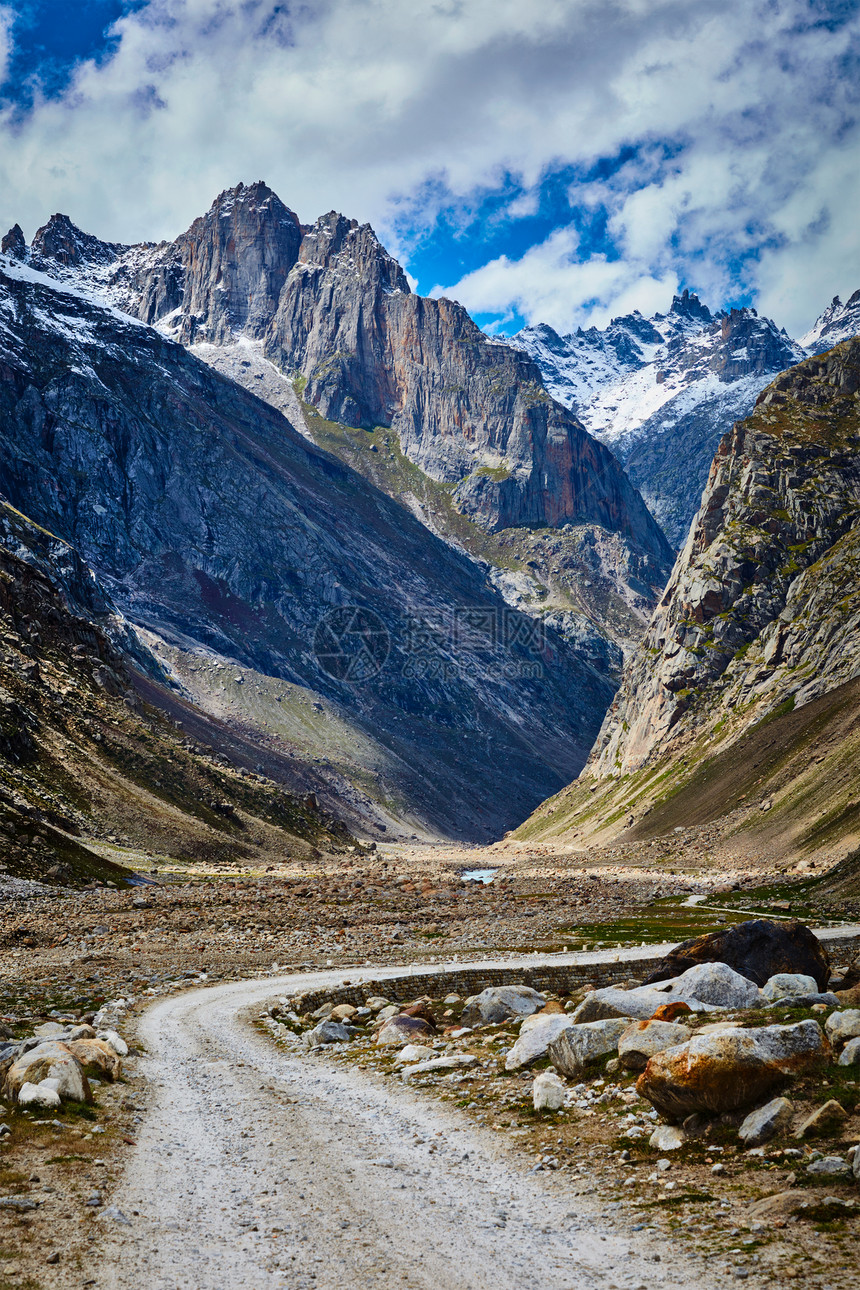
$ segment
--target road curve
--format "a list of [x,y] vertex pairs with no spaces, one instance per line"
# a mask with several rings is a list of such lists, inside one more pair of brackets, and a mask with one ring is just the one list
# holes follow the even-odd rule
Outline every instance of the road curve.
[[[399,1290],[523,1290],[536,1284],[547,1290],[658,1290],[700,1283],[704,1267],[675,1248],[668,1263],[659,1260],[662,1245],[645,1232],[620,1234],[599,1198],[570,1194],[568,1174],[529,1173],[529,1163],[506,1152],[494,1135],[410,1092],[404,1085],[280,1051],[253,1029],[243,1011],[277,994],[341,982],[342,971],[264,979],[200,989],[159,1001],[142,1016],[137,1029],[152,1101],[113,1203],[129,1221],[127,1225],[106,1211],[87,1284],[118,1290],[302,1290],[361,1290],[384,1287]],[[404,972],[404,968],[364,972],[368,981]]]

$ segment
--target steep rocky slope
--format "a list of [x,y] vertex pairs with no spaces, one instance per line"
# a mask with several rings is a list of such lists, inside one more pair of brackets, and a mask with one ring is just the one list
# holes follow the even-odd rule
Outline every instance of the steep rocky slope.
[[[11,505],[76,548],[127,617],[163,645],[166,666],[181,657],[206,658],[214,684],[207,689],[213,718],[230,716],[229,692],[269,687],[268,712],[286,704],[290,718],[255,732],[272,755],[325,758],[318,771],[349,778],[377,823],[396,821],[461,836],[485,837],[511,824],[581,766],[611,694],[611,683],[551,630],[509,610],[480,567],[434,536],[411,513],[298,433],[283,415],[211,369],[158,332],[9,257],[0,268],[0,417],[4,458],[3,489]],[[306,742],[293,743],[289,731],[301,723]]]
[[860,841],[860,819],[855,788],[860,756],[858,736],[860,501],[860,340],[851,340],[784,373],[763,392],[753,414],[722,439],[694,525],[640,649],[629,665],[582,778],[537,814],[526,830],[608,836],[624,830],[646,837],[739,811],[738,825],[757,836],[780,835],[784,847],[835,858]]
[[[355,428],[392,430],[399,451],[429,481],[418,492],[444,492],[451,508],[491,534],[529,529],[552,543],[552,533],[565,526],[574,538],[567,586],[554,583],[551,568],[558,563],[540,541],[522,566],[519,592],[504,575],[511,557],[498,563],[499,585],[511,604],[533,614],[564,616],[573,637],[596,633],[608,640],[607,660],[637,637],[668,574],[672,556],[661,532],[612,454],[583,431],[577,420],[545,392],[538,367],[520,352],[486,337],[457,303],[419,298],[370,228],[332,212],[306,227],[264,183],[224,191],[206,214],[173,242],[125,248],[97,242],[58,214],[36,233],[31,248],[12,230],[7,250],[55,277],[98,290],[123,309],[177,339],[283,410],[290,401],[270,374],[294,380],[308,409],[330,427],[326,447],[353,463],[355,441],[347,432]],[[443,537],[471,552],[456,521],[429,524]],[[422,521],[428,517],[413,489],[405,499]]]
[[[200,748],[157,708],[140,701],[139,686],[158,686],[158,664],[136,640],[73,550],[3,503],[0,507],[0,836],[4,845],[0,873],[76,885],[92,881],[122,883],[151,856],[166,852],[178,857],[263,865],[274,857],[313,858],[319,848],[339,850],[352,840],[344,827],[309,807],[267,778],[239,775],[210,744]],[[149,679],[136,669],[148,662]],[[134,640],[132,656],[122,648]]]
[[777,373],[799,360],[805,352],[771,321],[746,308],[715,315],[692,293],[675,296],[668,312],[646,319],[638,312],[614,319],[604,331],[593,327],[562,337],[545,324],[524,329],[510,342],[533,356],[552,395],[574,411],[588,431],[614,450],[676,548],[683,543],[699,501],[716,444],[732,423],[750,412],[762,387]]

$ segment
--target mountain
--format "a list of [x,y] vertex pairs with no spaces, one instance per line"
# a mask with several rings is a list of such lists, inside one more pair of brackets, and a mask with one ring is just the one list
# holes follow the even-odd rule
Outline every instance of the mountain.
[[[55,221],[33,241],[43,262],[58,244],[65,259],[48,277],[16,254],[0,259],[0,437],[3,449],[2,490],[10,507],[75,550],[152,659],[145,694],[166,706],[177,702],[158,678],[159,669],[181,683],[189,719],[243,735],[275,778],[304,762],[324,803],[373,830],[405,827],[451,836],[483,838],[509,827],[581,766],[614,689],[598,657],[594,666],[549,625],[511,610],[481,564],[437,537],[407,509],[300,433],[282,413],[201,361],[188,349],[80,287],[82,265],[91,275],[130,252],[107,248]],[[271,283],[255,273],[254,282],[267,300]],[[617,468],[619,507],[629,488]]]
[[562,337],[545,325],[525,328],[509,342],[527,352],[537,363],[550,394],[573,410],[587,430],[615,452],[674,546],[681,547],[697,507],[716,445],[724,431],[752,410],[757,395],[774,375],[802,359],[804,351],[771,321],[746,308],[714,316],[695,294],[686,291],[674,297],[669,312],[646,319],[638,312],[614,319],[606,329],[589,328]]
[[860,334],[860,289],[852,294],[844,305],[837,295],[805,335],[801,337],[799,343],[808,354],[817,354],[824,352],[844,340],[852,338]]
[[[433,531],[494,566],[497,585],[515,608],[558,622],[573,640],[588,639],[610,668],[640,634],[671,566],[671,552],[662,533],[611,452],[585,432],[577,419],[548,395],[537,366],[522,353],[485,336],[458,304],[418,297],[370,228],[332,212],[307,226],[262,182],[222,192],[209,211],[172,242],[125,247],[99,242],[57,214],[36,234],[30,247],[13,231],[7,236],[20,258],[56,279],[94,293],[194,350],[197,355],[273,402],[311,437],[325,435],[326,447],[355,467],[358,444],[365,473],[378,464],[366,460],[374,442],[347,432],[391,430],[393,449],[421,471],[421,486],[396,493]],[[466,540],[452,510],[500,541]],[[373,470],[378,486],[391,484],[384,472]],[[436,516],[427,513],[429,495],[436,499]]]
[[721,439],[694,524],[638,652],[631,661],[580,781],[535,814],[530,833],[570,831],[576,818],[587,832],[654,838],[673,828],[736,814],[748,848],[766,833],[790,854],[824,855],[831,861],[860,843],[860,807],[855,796],[860,758],[860,580],[860,340],[854,338],[781,374],[759,397],[754,412]]

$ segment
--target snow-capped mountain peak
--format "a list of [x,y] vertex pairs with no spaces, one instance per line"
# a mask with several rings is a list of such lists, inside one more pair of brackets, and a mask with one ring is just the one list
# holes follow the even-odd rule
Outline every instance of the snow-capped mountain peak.
[[800,343],[809,354],[818,354],[824,352],[842,341],[860,334],[860,289],[853,293],[844,305],[839,296],[835,296],[829,305],[819,317],[808,332],[800,339]]

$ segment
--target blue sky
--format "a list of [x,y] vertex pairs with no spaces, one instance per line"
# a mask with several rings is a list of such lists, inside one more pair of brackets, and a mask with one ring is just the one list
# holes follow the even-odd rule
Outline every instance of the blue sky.
[[264,177],[307,223],[331,207],[372,223],[424,293],[454,295],[490,330],[513,331],[525,321],[546,321],[563,331],[633,309],[666,309],[673,291],[688,284],[712,304],[753,303],[798,334],[833,295],[860,287],[860,4],[837,0],[724,0],[718,8],[690,0],[414,0],[128,0],[0,2],[0,222],[20,221],[28,237],[56,209],[107,239],[127,241],[175,236],[227,186]]

